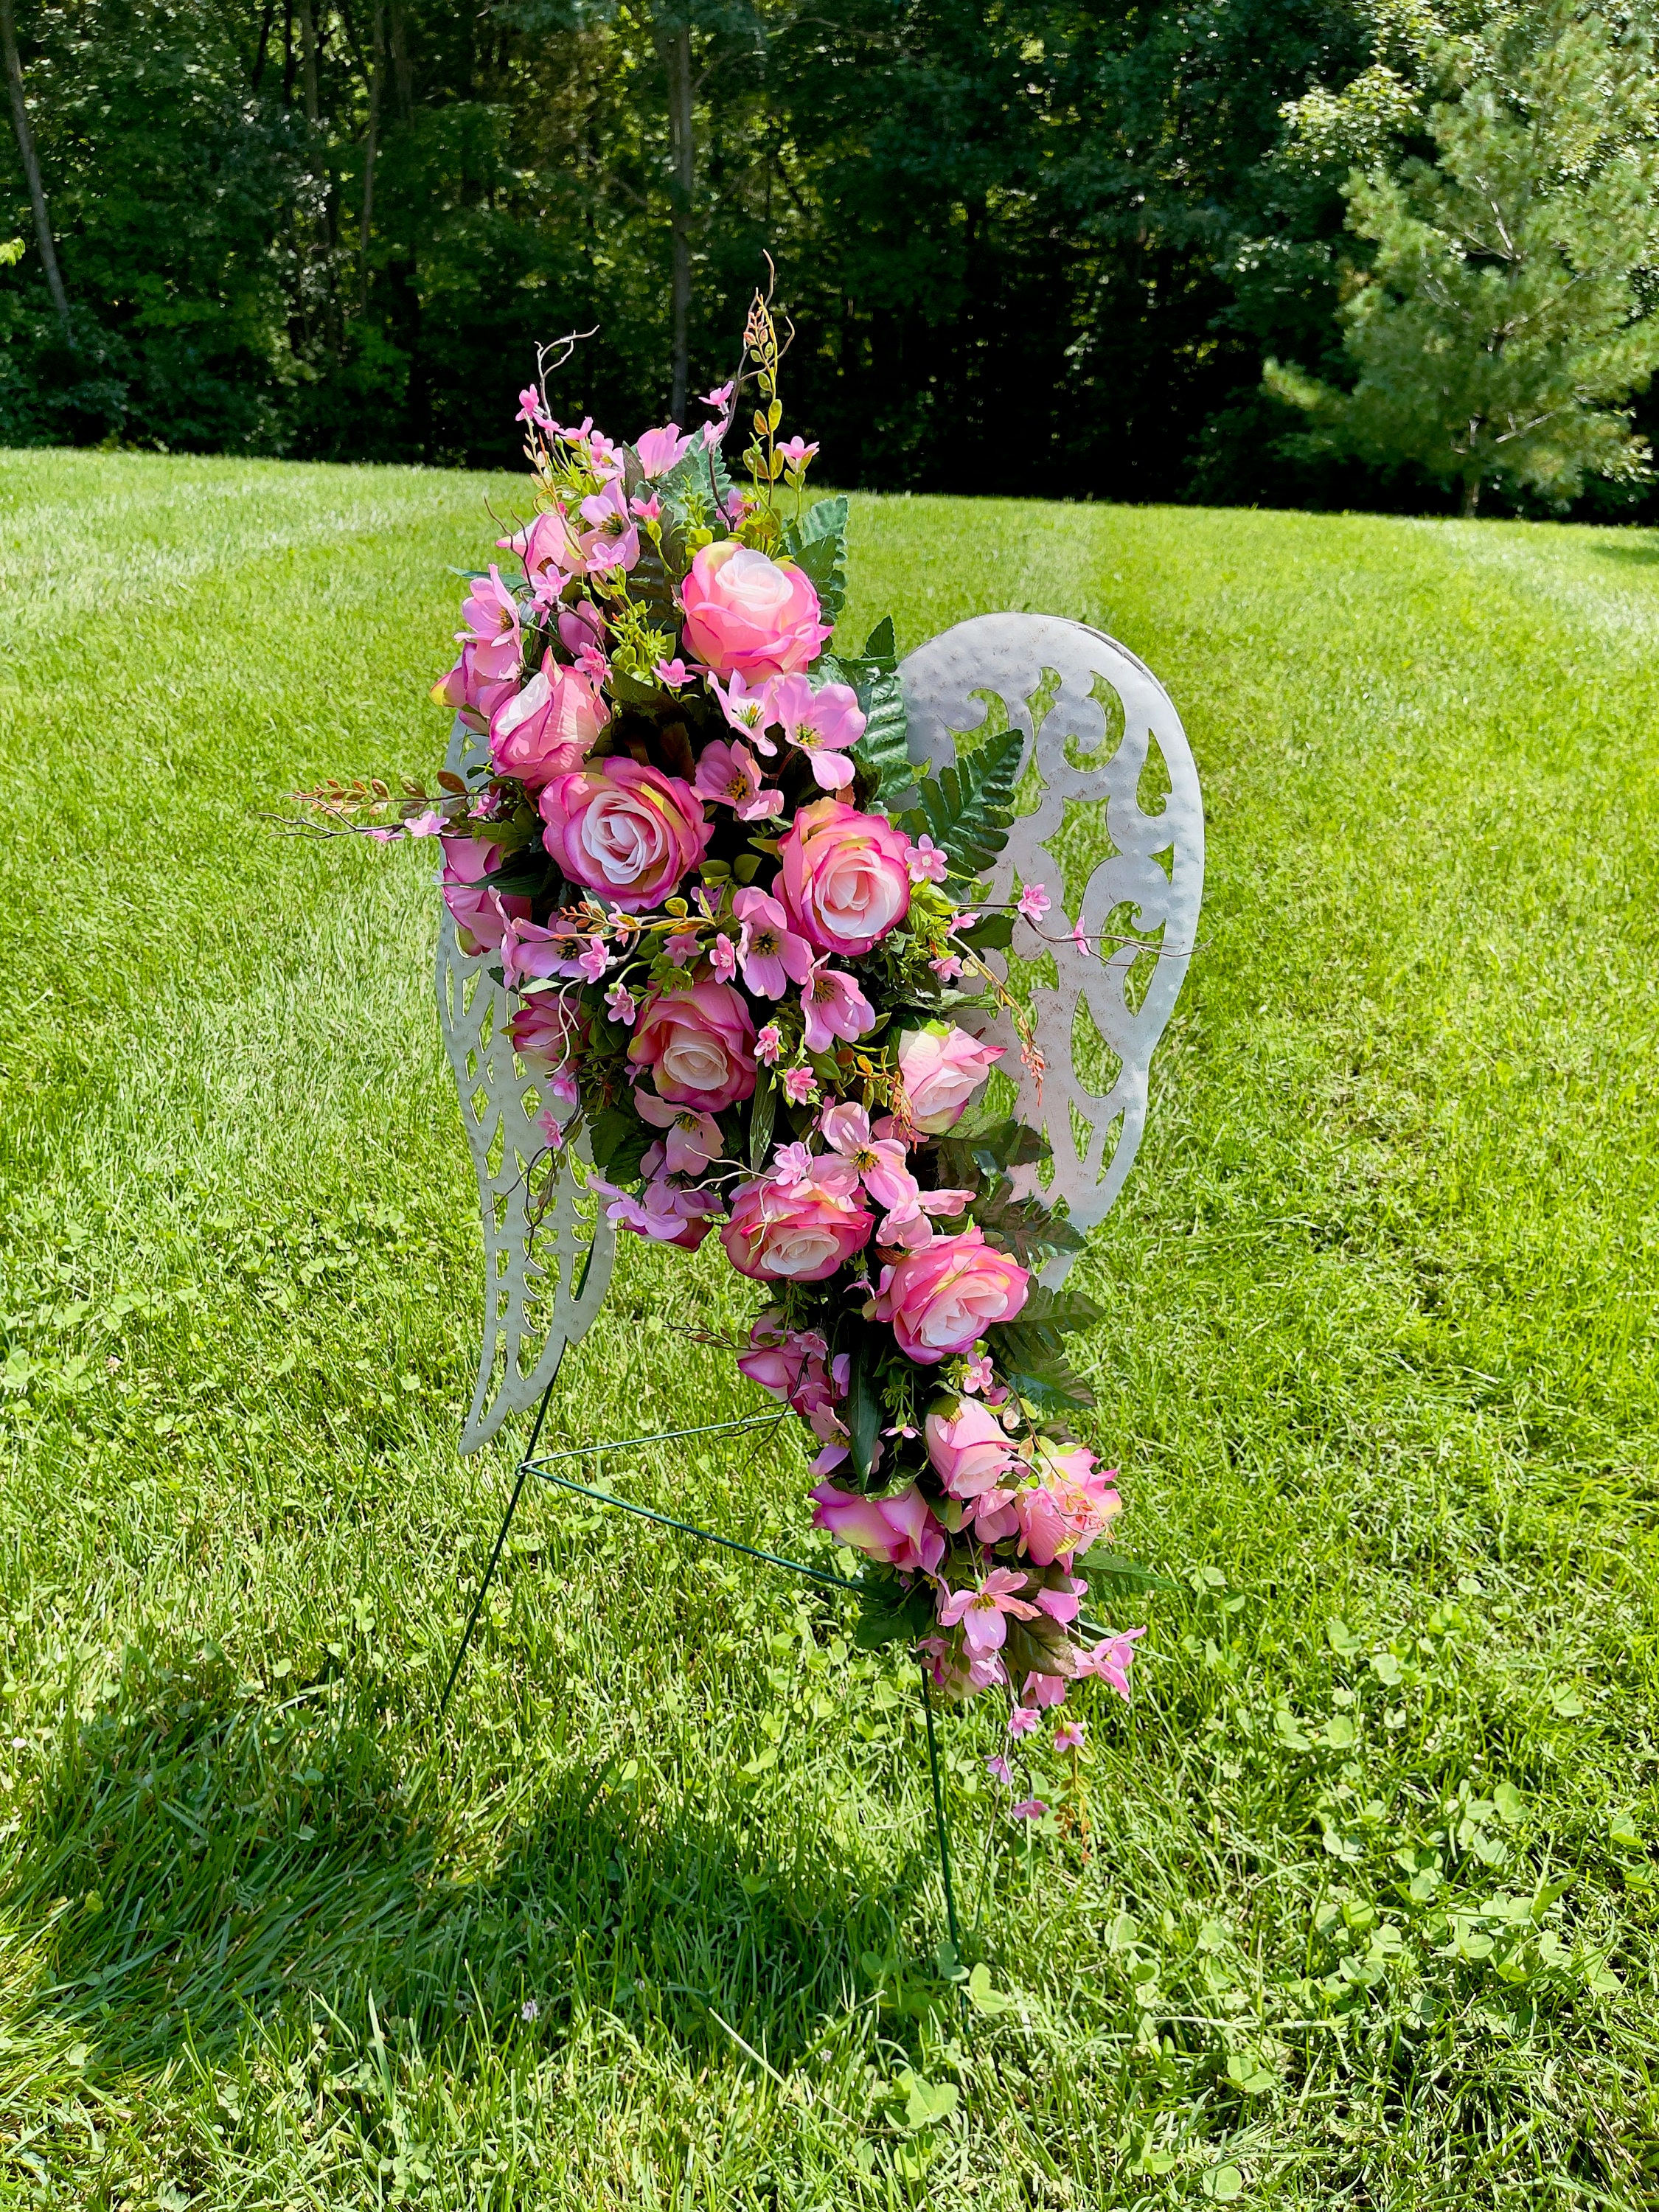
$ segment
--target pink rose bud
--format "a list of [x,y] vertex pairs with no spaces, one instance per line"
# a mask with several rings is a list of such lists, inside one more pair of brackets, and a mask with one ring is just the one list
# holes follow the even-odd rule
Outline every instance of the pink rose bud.
[[537,1071],[550,1074],[563,1067],[586,1033],[588,1025],[579,1000],[561,992],[537,993],[521,1004],[508,1024],[508,1032],[518,1055]]
[[783,870],[776,885],[798,929],[819,952],[854,957],[866,952],[907,917],[911,890],[905,838],[885,817],[867,815],[834,799],[823,799],[799,811],[779,851]]
[[832,1198],[811,1182],[786,1190],[775,1182],[764,1179],[741,1186],[732,1200],[731,1217],[720,1235],[732,1267],[754,1280],[823,1281],[868,1243],[874,1216],[854,1201]]
[[548,830],[544,842],[568,879],[603,893],[626,911],[655,905],[672,893],[683,878],[702,858],[713,831],[690,784],[624,757],[612,757],[588,770],[556,775],[541,792],[537,804]]
[[937,1237],[884,1272],[876,1306],[877,1318],[890,1322],[901,1350],[918,1364],[933,1364],[967,1350],[990,1326],[1013,1319],[1026,1304],[1030,1278],[1025,1268],[986,1242],[976,1224],[955,1236]]
[[453,708],[474,728],[484,729],[499,705],[514,696],[517,687],[518,663],[516,647],[507,668],[497,670],[490,649],[471,641],[464,644],[458,661],[433,688],[431,696],[435,702]]
[[903,1571],[933,1573],[945,1555],[946,1534],[913,1483],[904,1491],[889,1498],[872,1498],[848,1493],[826,1480],[810,1493],[814,1502],[813,1526],[829,1531],[836,1541],[860,1550],[871,1558]]
[[928,1456],[948,1492],[964,1500],[993,1488],[1012,1465],[1014,1455],[1010,1439],[994,1414],[983,1404],[969,1399],[947,1402],[944,1409],[928,1413],[923,1425]]
[[499,847],[463,835],[440,839],[444,858],[440,890],[455,924],[461,949],[471,956],[501,946],[508,920],[527,920],[531,912],[531,900],[521,896],[500,896],[478,880],[500,868],[503,856]]
[[684,644],[697,659],[720,676],[768,677],[795,672],[809,667],[830,635],[813,584],[799,568],[781,566],[759,551],[728,539],[700,549],[681,587]]
[[934,1024],[902,1032],[896,1042],[897,1066],[909,1104],[912,1125],[922,1133],[939,1134],[952,1127],[997,1059],[1002,1056],[1002,1048],[986,1047],[959,1027]]
[[500,774],[513,776],[532,789],[580,766],[609,719],[609,709],[586,677],[554,661],[550,652],[524,689],[501,703],[491,718],[489,733],[492,763]]
[[711,1114],[753,1094],[757,1079],[753,1022],[744,998],[733,987],[709,981],[652,1000],[639,1021],[627,1053],[632,1063],[653,1071],[658,1096],[671,1103],[690,1105]]

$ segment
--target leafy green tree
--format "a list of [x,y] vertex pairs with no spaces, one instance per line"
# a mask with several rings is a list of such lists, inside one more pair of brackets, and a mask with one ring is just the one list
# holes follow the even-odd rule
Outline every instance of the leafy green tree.
[[[1629,484],[1648,476],[1649,448],[1632,431],[1626,404],[1659,363],[1659,319],[1648,315],[1649,289],[1659,270],[1659,94],[1648,36],[1635,27],[1617,36],[1600,15],[1574,13],[1558,3],[1537,15],[1500,19],[1490,34],[1444,42],[1435,58],[1442,91],[1423,120],[1433,152],[1352,173],[1344,188],[1350,229],[1374,249],[1339,312],[1354,385],[1346,392],[1290,366],[1267,363],[1267,388],[1309,415],[1312,427],[1294,442],[1306,452],[1346,451],[1377,464],[1412,463],[1434,478],[1462,485],[1463,514],[1474,514],[1483,485],[1505,483],[1565,506],[1592,475]],[[1373,69],[1349,89],[1350,120],[1363,108],[1371,128],[1401,127],[1412,106],[1398,80]],[[1310,119],[1327,131],[1341,120],[1328,101]]]

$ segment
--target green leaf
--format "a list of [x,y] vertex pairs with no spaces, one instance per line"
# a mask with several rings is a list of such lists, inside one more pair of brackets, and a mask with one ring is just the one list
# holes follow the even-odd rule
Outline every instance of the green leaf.
[[1046,1340],[1041,1330],[1026,1328],[1021,1321],[996,1327],[988,1332],[999,1374],[1018,1395],[1042,1410],[1058,1413],[1071,1407],[1091,1407],[1097,1402],[1090,1385],[1073,1369],[1056,1345]]
[[1522,1793],[1511,1782],[1504,1781],[1497,1784],[1492,1792],[1494,1808],[1500,1820],[1510,1827],[1517,1825],[1524,1819],[1525,1807]]
[[873,665],[883,672],[891,673],[897,666],[896,638],[892,617],[889,614],[870,633],[864,646],[861,658]]
[[868,1486],[871,1480],[882,1419],[882,1403],[874,1379],[872,1347],[861,1338],[851,1343],[848,1388],[844,1413],[854,1469],[861,1487]]
[[758,1071],[749,1115],[749,1149],[750,1167],[757,1170],[763,1164],[772,1138],[775,1115],[777,1088],[770,1070],[763,1066]]
[[936,1140],[940,1185],[951,1188],[983,1182],[994,1187],[1004,1170],[1043,1161],[1048,1155],[1048,1147],[1041,1133],[1011,1118],[976,1129],[959,1124],[955,1131]]
[[1013,2008],[1017,2000],[994,1989],[988,1967],[981,1962],[975,1966],[968,1978],[967,1990],[969,1999],[975,2009],[989,2017],[995,2017]]
[[1084,1249],[1085,1238],[1036,1198],[1015,1199],[1010,1182],[1005,1177],[988,1197],[976,1202],[970,1211],[988,1239],[1029,1268],[1039,1269],[1052,1255]]
[[1056,1342],[1060,1334],[1093,1326],[1103,1318],[1100,1309],[1082,1292],[1050,1290],[1041,1285],[1033,1285],[1017,1325],[1052,1334]]
[[906,2092],[904,2126],[914,2130],[936,2124],[954,2114],[959,2100],[959,2091],[954,2083],[933,2081],[925,2076],[908,2072],[900,2079]]
[[920,804],[901,817],[901,825],[914,840],[926,832],[950,855],[952,874],[971,878],[987,872],[1006,844],[1015,787],[1024,747],[1023,732],[1012,726],[918,784]]
[[808,575],[817,593],[823,621],[832,625],[838,618],[844,599],[848,502],[844,495],[817,502],[799,520],[785,526],[781,549]]
[[908,751],[908,725],[900,680],[896,673],[887,671],[854,684],[866,718],[865,731],[851,750],[855,765],[874,781],[869,804],[889,815],[915,800],[917,775]]
[[1092,1548],[1087,1557],[1086,1575],[1091,1586],[1097,1577],[1121,1585],[1126,1589],[1157,1589],[1175,1592],[1180,1586],[1143,1564],[1121,1554],[1097,1547]]
[[611,1106],[595,1115],[589,1122],[589,1141],[594,1164],[605,1179],[623,1185],[638,1178],[643,1155],[654,1136],[635,1115]]
[[913,1642],[927,1632],[934,1616],[931,1590],[925,1583],[905,1591],[895,1577],[865,1575],[858,1584],[859,1615],[853,1630],[853,1641],[860,1649],[871,1650],[897,1641]]
[[969,931],[957,931],[957,940],[969,949],[980,952],[994,950],[1005,950],[1011,945],[1015,917],[1009,913],[994,913],[986,916]]

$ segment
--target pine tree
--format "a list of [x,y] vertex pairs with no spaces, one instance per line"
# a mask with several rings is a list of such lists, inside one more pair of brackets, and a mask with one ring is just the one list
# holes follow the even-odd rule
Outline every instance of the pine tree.
[[1357,381],[1346,393],[1276,362],[1267,364],[1267,388],[1308,413],[1311,428],[1291,442],[1304,453],[1343,451],[1375,463],[1413,463],[1436,479],[1462,485],[1463,514],[1474,514],[1482,486],[1501,482],[1565,505],[1590,475],[1631,483],[1648,477],[1649,449],[1632,434],[1624,404],[1659,364],[1659,318],[1645,313],[1644,287],[1659,276],[1659,182],[1653,52],[1638,29],[1615,37],[1601,16],[1575,14],[1558,2],[1542,14],[1500,19],[1494,37],[1445,43],[1436,56],[1443,96],[1425,118],[1436,154],[1352,173],[1345,185],[1349,228],[1375,249],[1339,312]]

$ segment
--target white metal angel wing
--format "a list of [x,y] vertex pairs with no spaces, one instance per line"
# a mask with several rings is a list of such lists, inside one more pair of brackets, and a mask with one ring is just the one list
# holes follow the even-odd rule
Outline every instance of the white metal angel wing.
[[[1018,816],[992,878],[995,901],[1012,900],[1018,885],[1042,883],[1056,903],[1040,924],[1017,920],[1011,951],[1017,962],[1053,961],[1055,983],[1036,981],[1030,993],[1042,1070],[1022,1067],[1010,1019],[963,1017],[963,1024],[1007,1049],[1003,1066],[1019,1083],[1016,1116],[1048,1134],[1054,1160],[1046,1199],[1064,1198],[1072,1224],[1086,1231],[1106,1216],[1123,1185],[1144,1133],[1151,1056],[1170,1017],[1194,947],[1203,884],[1204,823],[1197,772],[1174,704],[1143,662],[1105,634],[1066,618],[1007,613],[969,619],[917,649],[901,665],[912,761],[938,769],[957,757],[956,733],[970,734],[987,720],[986,692],[999,696],[1024,738]],[[1056,894],[1075,861],[1100,851],[1100,828],[1067,822],[1072,809],[1103,803],[1108,852],[1064,901]],[[1169,784],[1159,810],[1144,808],[1139,793],[1155,741]],[[1059,1259],[1044,1278],[1056,1283],[1070,1261]],[[1050,696],[1034,732],[1032,701]],[[1106,752],[1121,708],[1121,736]],[[1036,1170],[1024,1170],[1025,1187],[1036,1190]],[[1078,923],[1086,946],[1067,933]]]
[[[1031,993],[1044,1073],[1021,1070],[1017,1114],[1048,1134],[1055,1163],[1046,1195],[1066,1200],[1072,1222],[1086,1231],[1105,1216],[1125,1180],[1144,1129],[1150,1057],[1170,1018],[1193,951],[1202,889],[1203,820],[1196,771],[1175,708],[1145,665],[1103,633],[1060,617],[1008,614],[975,617],[919,648],[902,665],[912,760],[939,768],[956,757],[955,733],[971,734],[986,719],[985,692],[1002,698],[1011,723],[1025,732],[1020,801],[1039,800],[1016,821],[992,881],[998,901],[1012,898],[1015,883],[1057,884],[1064,874],[1067,806],[1104,802],[1110,853],[1091,871],[1079,898],[1057,902],[1042,926],[1017,922],[1012,951],[1018,961],[1054,960],[1056,987],[1038,983]],[[440,1018],[478,1181],[486,1253],[484,1335],[479,1373],[460,1446],[468,1454],[541,1396],[563,1352],[591,1327],[610,1285],[615,1231],[584,1193],[578,1170],[561,1172],[555,1202],[537,1219],[529,1172],[547,1147],[535,1121],[544,1103],[506,1033],[513,1001],[487,973],[495,956],[464,954],[447,911],[441,919],[436,968]],[[1096,945],[1122,908],[1121,944],[1103,961],[1055,927],[1062,909]],[[1145,811],[1139,794],[1154,739],[1170,786],[1160,811]],[[1018,1042],[1006,1018],[963,1019],[1010,1051],[1005,1066],[1018,1068]],[[447,763],[456,774],[476,763],[482,749],[458,720]],[[1109,716],[1097,693],[1103,681],[1122,710],[1122,738],[1105,759]],[[1031,702],[1048,687],[1052,701],[1034,732]],[[1075,841],[1098,848],[1098,833],[1083,827]],[[1078,1033],[1085,1012],[1097,1033],[1091,1043]]]
[[[538,1213],[531,1173],[550,1148],[537,1121],[545,1107],[562,1123],[574,1109],[543,1097],[534,1076],[516,1056],[506,1029],[514,1012],[513,998],[488,972],[500,955],[469,956],[459,946],[447,909],[441,915],[435,978],[441,1030],[455,1079],[480,1195],[485,1261],[484,1331],[479,1371],[459,1447],[464,1455],[477,1449],[510,1416],[535,1404],[554,1376],[567,1344],[580,1340],[597,1316],[608,1288],[614,1259],[615,1230],[585,1191],[579,1171],[567,1165],[558,1176],[551,1203]],[[458,720],[452,733],[446,765],[459,775],[483,756],[479,744]],[[569,1148],[586,1164],[584,1138]]]

